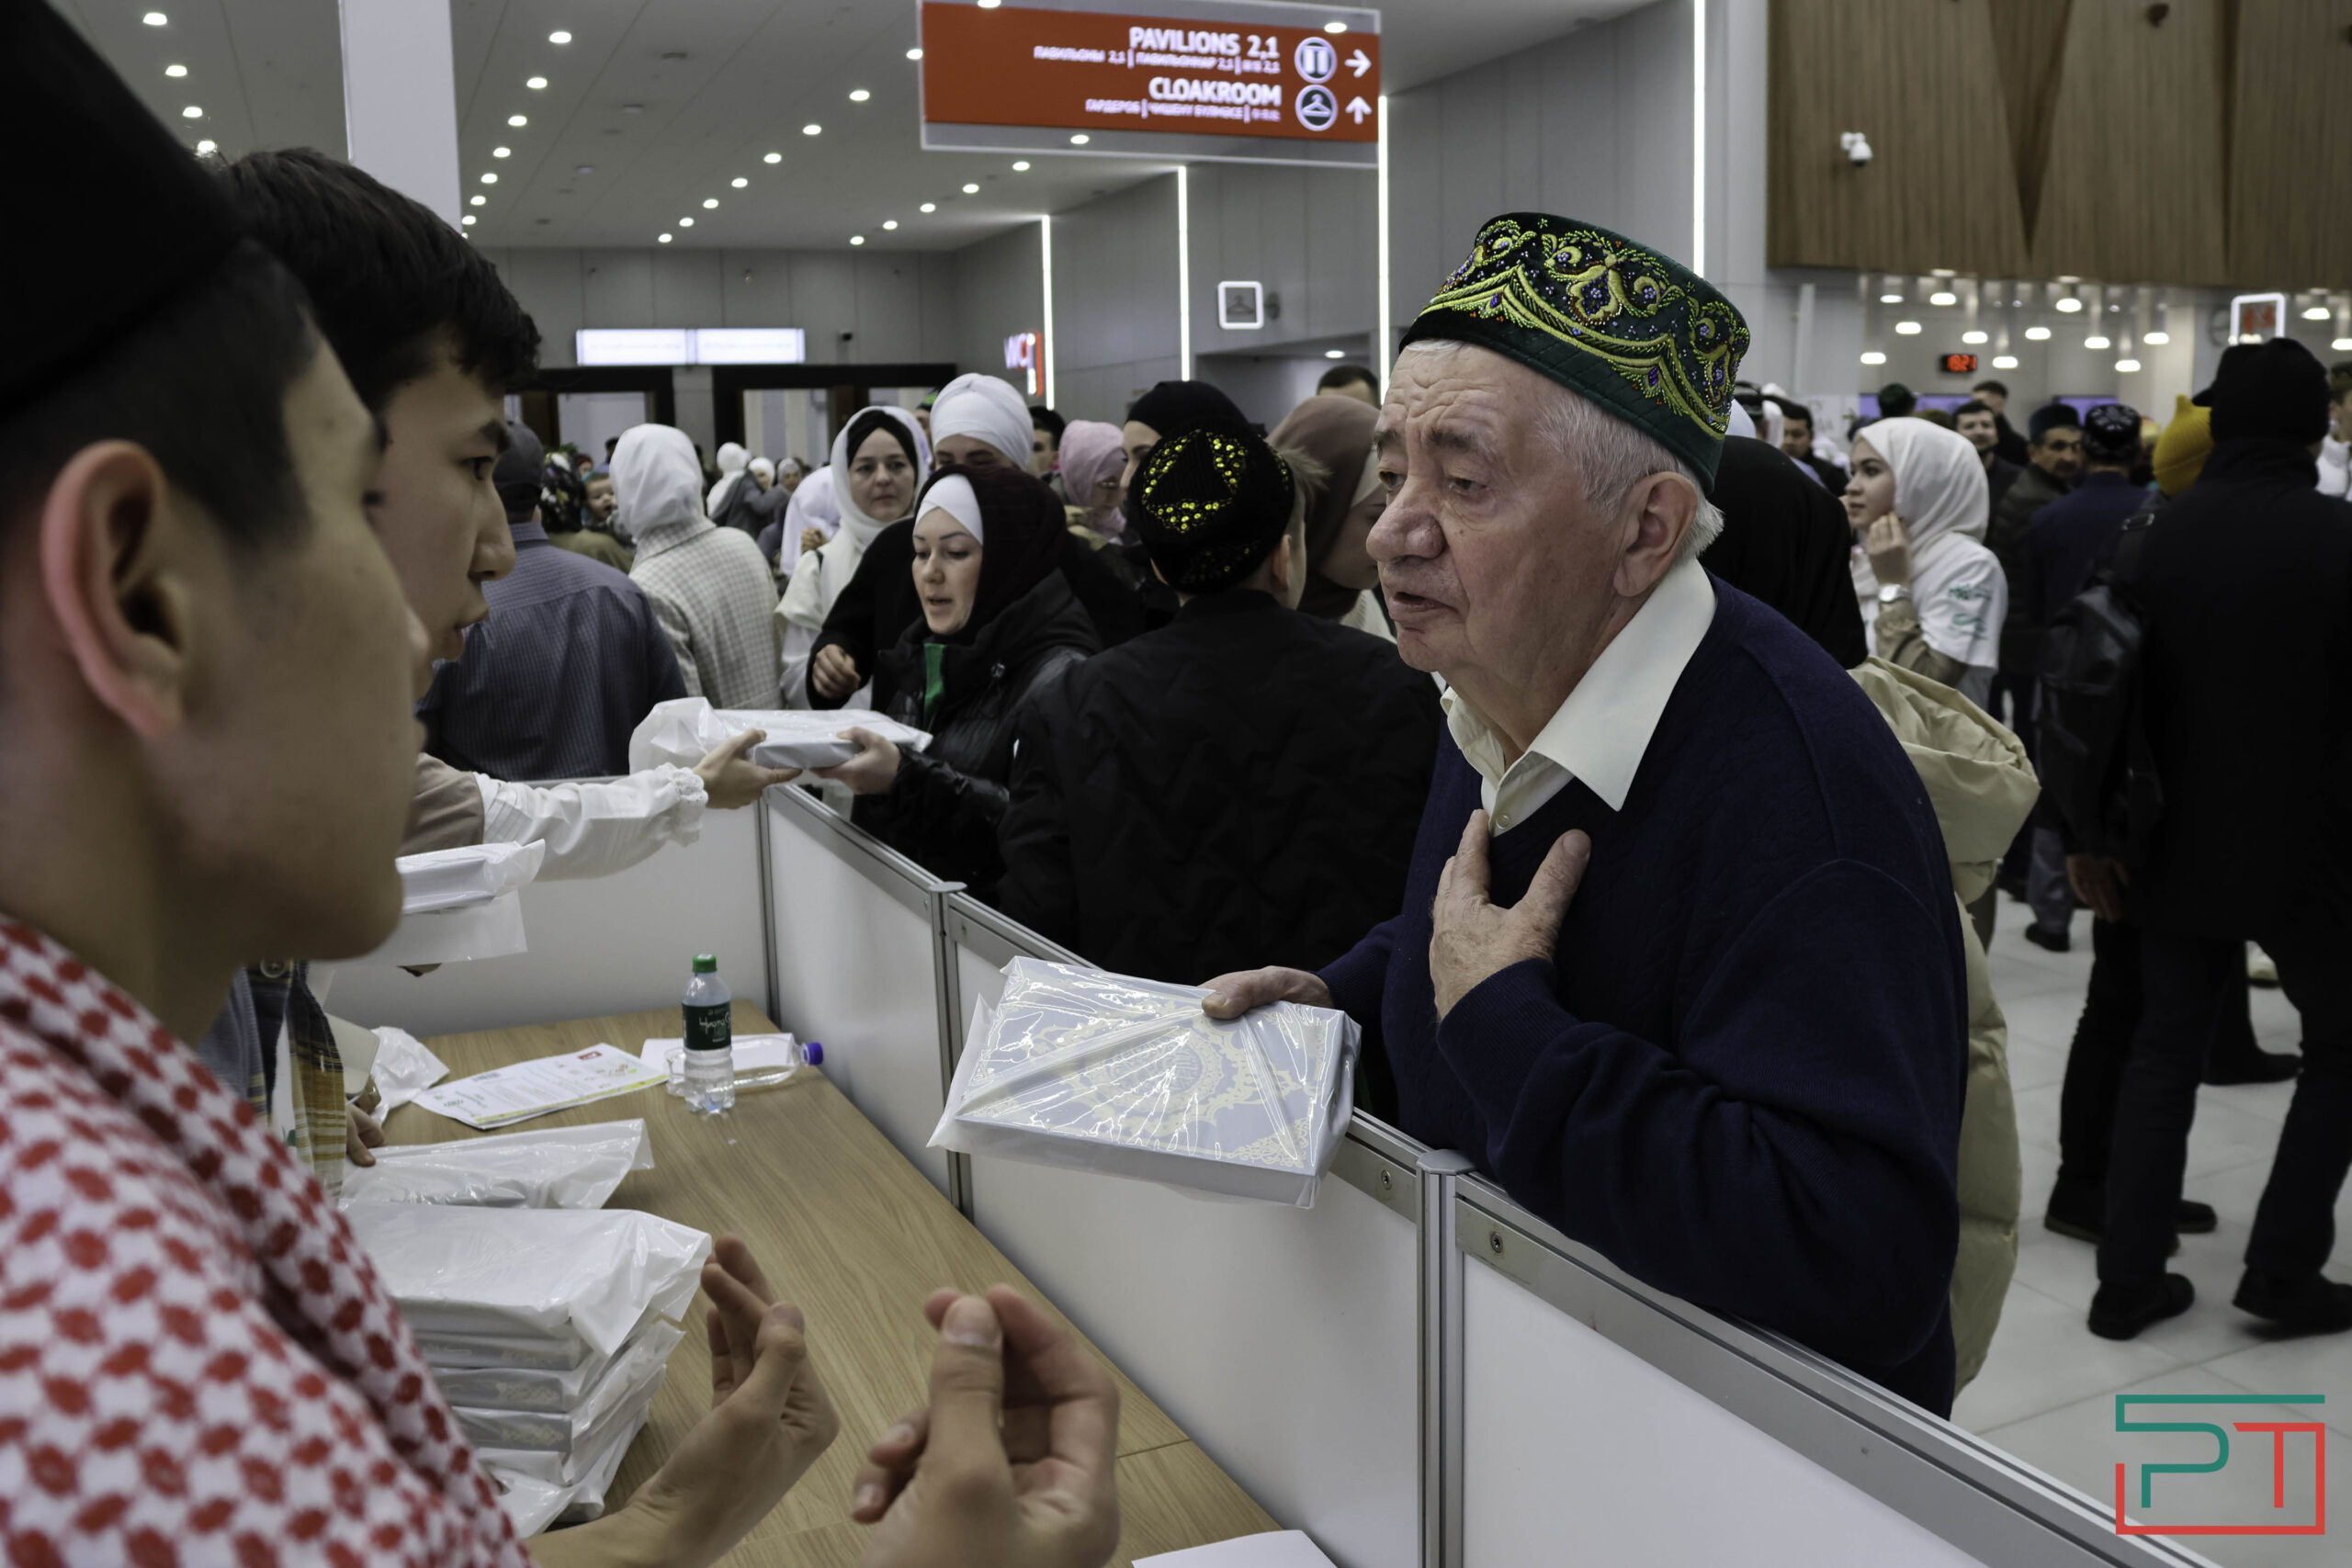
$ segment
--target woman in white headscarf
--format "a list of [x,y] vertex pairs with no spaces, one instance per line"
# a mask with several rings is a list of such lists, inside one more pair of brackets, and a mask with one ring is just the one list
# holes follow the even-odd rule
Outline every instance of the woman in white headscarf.
[[799,479],[790,493],[784,516],[770,533],[763,533],[761,543],[775,567],[779,581],[789,580],[803,552],[812,552],[834,536],[840,528],[841,515],[834,491],[834,470],[828,465]]
[[976,469],[1004,466],[1025,469],[1029,460],[1033,426],[1029,409],[1019,392],[1001,378],[979,373],[967,373],[950,381],[936,396],[930,415],[931,440],[939,466],[956,464]]
[[1844,506],[1859,536],[1850,565],[1859,601],[1878,656],[1956,689],[1980,705],[1985,703],[1997,665],[1999,633],[2007,611],[2007,587],[1999,561],[1982,542],[1989,518],[1989,488],[1981,459],[1967,438],[1923,420],[1907,417],[1879,421],[1856,434]]
[[834,442],[831,454],[831,492],[839,513],[838,530],[819,549],[800,556],[776,610],[782,634],[782,692],[788,705],[806,706],[808,661],[826,615],[853,578],[866,548],[884,529],[907,515],[930,466],[931,446],[910,412],[896,407],[874,404],[853,418]]
[[751,455],[741,444],[728,442],[718,447],[716,460],[720,477],[710,487],[706,497],[705,514],[716,518],[722,509],[723,502],[740,477],[747,471]]

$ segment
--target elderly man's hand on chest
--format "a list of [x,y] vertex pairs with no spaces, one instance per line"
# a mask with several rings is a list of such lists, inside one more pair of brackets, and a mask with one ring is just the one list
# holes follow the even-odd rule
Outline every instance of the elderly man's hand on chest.
[[1554,843],[1518,905],[1505,909],[1489,900],[1489,814],[1480,809],[1471,814],[1456,853],[1444,866],[1432,905],[1432,933],[1429,960],[1438,1014],[1442,1020],[1474,987],[1511,965],[1531,959],[1552,961],[1561,922],[1590,859],[1590,838],[1579,829],[1564,834]]

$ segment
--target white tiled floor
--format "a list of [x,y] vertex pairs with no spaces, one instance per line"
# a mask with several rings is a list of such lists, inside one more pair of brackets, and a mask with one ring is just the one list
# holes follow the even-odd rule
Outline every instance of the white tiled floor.
[[[1987,1365],[1958,1400],[1953,1420],[2098,1498],[2112,1499],[2119,1449],[2115,1393],[2324,1393],[2323,1416],[2307,1407],[2226,1408],[2226,1415],[2145,1412],[2161,1420],[2326,1420],[2335,1432],[2336,1521],[2352,1519],[2352,1335],[2269,1340],[2228,1303],[2293,1085],[2202,1089],[2191,1137],[2185,1194],[2213,1204],[2221,1219],[2215,1234],[2186,1237],[2172,1268],[2194,1280],[2199,1300],[2188,1314],[2120,1345],[2091,1336],[2084,1321],[2096,1283],[2094,1247],[2048,1232],[2040,1222],[2057,1168],[2058,1100],[2067,1051],[2090,969],[2088,915],[2076,917],[2073,953],[2052,955],[2022,941],[2028,910],[2004,897],[1989,961],[2007,1019],[2025,1178],[2018,1264]],[[2343,1539],[2352,1524],[2333,1523],[2327,1537],[2200,1537],[2181,1541],[2227,1568],[2309,1568],[2346,1562]],[[2225,1517],[2258,1518],[2270,1504],[2268,1452],[2236,1447],[2224,1472],[2197,1480]],[[2253,991],[2253,1023],[2266,1049],[2293,1049],[2301,1034],[2297,1015],[2275,988]],[[2310,1518],[2307,1471],[2300,1500],[2290,1484],[2285,1518]],[[2352,1189],[2337,1207],[2339,1235],[2352,1235]],[[2352,1278],[2352,1249],[2340,1245],[2331,1277]],[[2268,1438],[2246,1435],[2238,1444],[2267,1446]]]

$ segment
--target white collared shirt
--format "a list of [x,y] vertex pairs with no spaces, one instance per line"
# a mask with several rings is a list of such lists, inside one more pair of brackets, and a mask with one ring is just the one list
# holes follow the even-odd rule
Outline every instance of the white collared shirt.
[[1482,781],[1482,802],[1498,836],[1535,813],[1571,782],[1579,778],[1613,810],[1621,809],[1670,694],[1712,623],[1716,603],[1711,581],[1695,559],[1672,567],[1636,614],[1608,645],[1521,756],[1506,766],[1504,739],[1456,686],[1442,696],[1450,733]]

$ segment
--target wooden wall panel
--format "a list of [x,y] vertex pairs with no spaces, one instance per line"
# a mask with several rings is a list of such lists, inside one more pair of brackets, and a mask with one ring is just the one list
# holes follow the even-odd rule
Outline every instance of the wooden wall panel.
[[2244,288],[2352,288],[2352,0],[2251,0],[2239,6],[2228,190],[2230,279]]
[[[2028,254],[2006,124],[1989,0],[1774,0],[1771,6],[1768,259],[1770,265],[1857,267],[1920,274],[1938,268],[1996,276],[2021,276]],[[1841,131],[1864,131],[1877,156],[1867,167],[1854,168],[1839,148]]]
[[2024,230],[2030,244],[2033,239],[2050,148],[2052,125],[2073,0],[1990,0],[1990,16]]
[[2225,36],[2219,0],[2173,0],[2162,25],[2150,25],[2146,0],[2074,0],[2050,129],[2050,150],[2032,239],[2030,276],[2076,276],[2109,282],[2219,285],[2227,275],[2222,189],[2226,126],[2222,79],[2215,64]]

